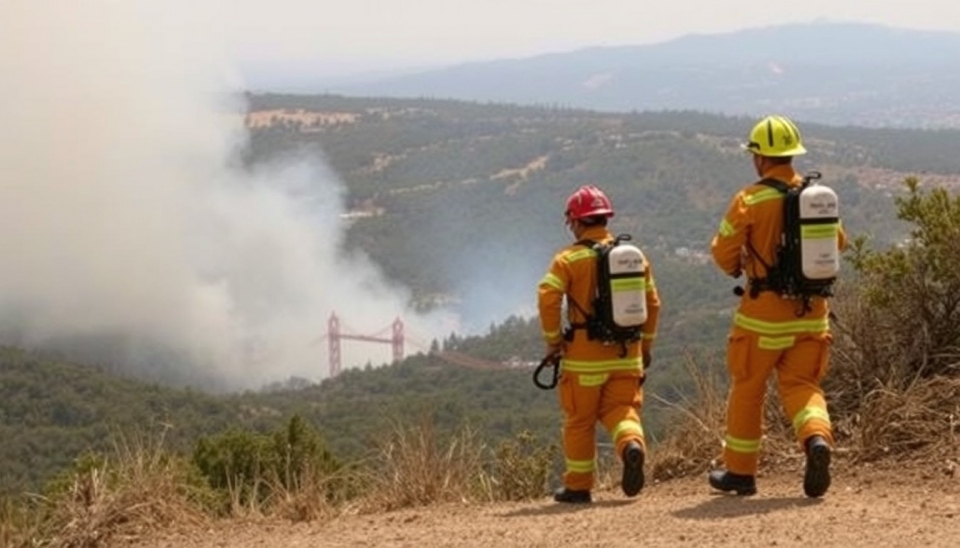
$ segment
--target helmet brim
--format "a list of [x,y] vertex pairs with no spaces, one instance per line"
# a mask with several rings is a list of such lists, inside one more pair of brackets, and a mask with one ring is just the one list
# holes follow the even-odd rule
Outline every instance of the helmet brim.
[[754,143],[741,143],[740,148],[746,152],[756,155],[771,157],[788,157],[806,154],[807,151],[803,145],[798,145],[790,149],[773,154],[769,153],[765,153]]

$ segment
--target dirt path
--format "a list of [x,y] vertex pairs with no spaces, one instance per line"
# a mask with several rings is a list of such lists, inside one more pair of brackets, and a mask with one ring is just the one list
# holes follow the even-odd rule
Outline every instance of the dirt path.
[[528,547],[581,546],[597,547],[680,546],[795,546],[816,547],[833,546],[960,547],[960,471],[942,465],[905,471],[837,470],[831,490],[823,500],[803,498],[800,486],[800,472],[758,478],[759,496],[744,498],[713,494],[702,478],[691,478],[650,485],[635,499],[624,499],[616,490],[596,493],[594,504],[586,506],[558,505],[546,499],[534,502],[469,505],[448,505],[371,515],[344,516],[327,523],[294,524],[273,522],[229,524],[191,535],[173,535],[137,544],[139,548],[274,547],[476,547]]

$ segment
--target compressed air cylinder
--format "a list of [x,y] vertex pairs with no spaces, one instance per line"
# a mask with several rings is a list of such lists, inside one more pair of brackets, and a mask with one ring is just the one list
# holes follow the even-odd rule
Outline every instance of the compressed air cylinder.
[[840,270],[838,197],[834,191],[828,187],[815,184],[804,188],[799,195],[799,208],[801,267],[803,275],[809,280],[827,280],[835,277]]
[[621,243],[610,250],[607,257],[610,275],[609,280],[613,323],[621,327],[630,327],[642,325],[647,320],[646,295],[645,263],[643,254],[636,246]]

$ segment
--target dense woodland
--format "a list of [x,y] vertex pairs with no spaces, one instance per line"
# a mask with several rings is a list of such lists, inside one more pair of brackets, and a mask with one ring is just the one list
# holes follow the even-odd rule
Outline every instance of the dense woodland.
[[[442,428],[472,422],[494,441],[527,428],[548,439],[560,433],[555,394],[534,388],[529,367],[471,368],[443,359],[444,352],[455,352],[496,363],[520,356],[536,361],[541,348],[536,320],[509,312],[533,300],[534,288],[553,251],[568,241],[560,216],[564,198],[579,184],[593,181],[608,190],[618,210],[613,229],[635,234],[653,261],[665,309],[648,391],[670,400],[685,390],[680,364],[695,354],[701,367],[718,367],[729,313],[736,302],[730,291],[734,283],[721,277],[703,255],[730,196],[753,176],[738,145],[752,121],[694,112],[604,114],[574,110],[425,100],[385,100],[319,96],[251,95],[250,112],[274,111],[267,126],[253,127],[242,155],[243,169],[257,169],[292,158],[321,158],[344,186],[345,211],[370,213],[346,223],[345,252],[361,249],[382,267],[388,277],[409,287],[418,305],[427,308],[454,301],[466,317],[480,309],[470,298],[476,287],[494,287],[500,297],[491,299],[500,316],[475,318],[485,328],[435,341],[435,353],[415,355],[396,365],[347,369],[341,376],[316,384],[304,379],[281,380],[262,390],[219,396],[125,376],[122,364],[74,365],[67,356],[57,358],[6,347],[0,354],[0,495],[37,488],[86,451],[106,451],[119,436],[164,434],[168,445],[190,452],[200,438],[233,429],[271,430],[298,414],[316,427],[338,460],[361,459],[380,433],[398,419],[430,414]],[[868,245],[882,247],[908,236],[895,214],[894,197],[904,193],[900,181],[910,175],[949,186],[960,182],[960,132],[838,128],[803,124],[809,155],[802,159],[801,170],[819,169],[840,195],[844,223],[850,234],[869,236]],[[655,438],[662,419],[652,401],[646,420]],[[319,112],[340,114],[332,119],[308,115]],[[484,306],[492,304],[489,291],[483,291]]]

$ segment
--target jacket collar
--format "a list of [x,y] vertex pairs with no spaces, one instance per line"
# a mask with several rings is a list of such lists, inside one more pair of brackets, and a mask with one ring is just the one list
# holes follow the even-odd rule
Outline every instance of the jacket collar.
[[791,184],[795,184],[800,182],[802,178],[790,164],[773,166],[763,173],[762,179],[776,179]]
[[604,241],[612,237],[611,233],[608,231],[607,227],[601,226],[592,226],[585,230],[578,239],[578,241],[587,240],[598,242]]

